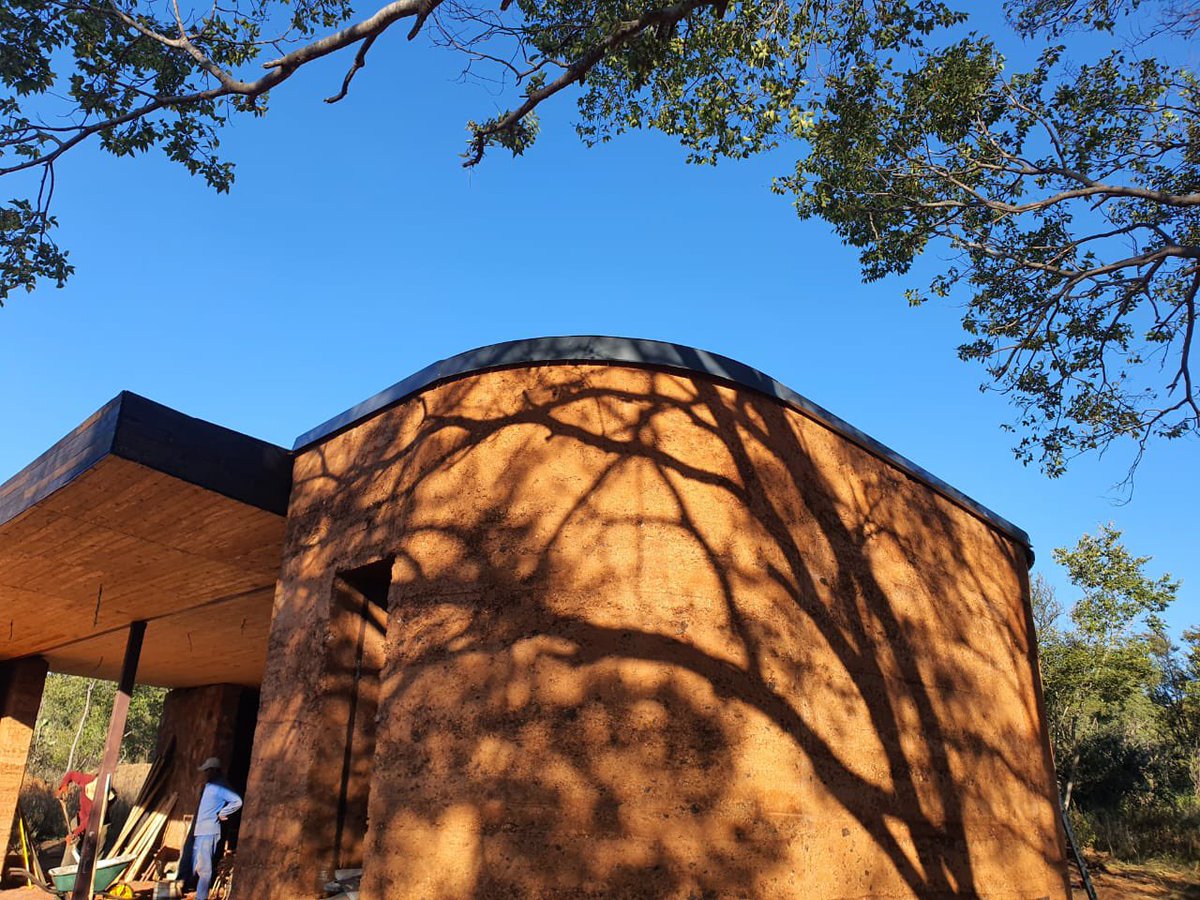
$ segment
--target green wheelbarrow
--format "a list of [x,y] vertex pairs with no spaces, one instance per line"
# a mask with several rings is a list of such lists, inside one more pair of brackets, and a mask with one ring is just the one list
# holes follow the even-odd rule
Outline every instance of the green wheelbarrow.
[[[74,890],[78,865],[69,865],[49,869],[47,873],[52,883],[46,883],[28,871],[17,869],[11,870],[16,874],[25,877],[38,887],[45,891],[61,898],[67,897]],[[107,893],[108,889],[137,857],[133,853],[111,858],[97,860],[93,880],[93,895],[98,894],[104,897],[114,897],[119,896]]]

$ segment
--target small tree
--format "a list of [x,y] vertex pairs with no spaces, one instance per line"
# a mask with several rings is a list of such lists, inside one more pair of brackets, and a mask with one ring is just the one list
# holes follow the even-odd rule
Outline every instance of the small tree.
[[1166,575],[1152,579],[1144,570],[1151,557],[1135,557],[1121,544],[1121,532],[1111,525],[1102,526],[1097,536],[1084,535],[1073,549],[1059,548],[1054,551],[1055,560],[1066,567],[1071,582],[1083,592],[1068,614],[1073,627],[1065,632],[1049,626],[1039,634],[1047,715],[1064,794],[1064,805],[1069,808],[1075,792],[1082,749],[1086,740],[1137,700],[1145,700],[1158,685],[1162,674],[1155,660],[1156,645],[1162,641],[1164,630],[1159,616],[1174,599],[1180,584]]
[[1046,577],[1040,573],[1036,573],[1031,582],[1031,601],[1035,631],[1039,641],[1053,639],[1057,634],[1057,623],[1063,612],[1063,607],[1057,599],[1055,590]]
[[[95,770],[101,758],[116,688],[116,682],[52,673],[47,679],[36,725],[30,760],[30,773],[47,781],[57,781],[68,769]],[[122,762],[140,762],[149,759],[155,745],[165,689],[139,684],[131,697],[121,755]]]

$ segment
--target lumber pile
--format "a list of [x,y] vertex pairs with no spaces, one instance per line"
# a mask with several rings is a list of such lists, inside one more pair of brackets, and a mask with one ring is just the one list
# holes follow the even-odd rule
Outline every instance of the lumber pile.
[[151,767],[118,837],[107,854],[109,858],[126,855],[135,857],[122,876],[125,881],[139,880],[144,875],[159,846],[164,829],[178,801],[177,793],[165,794],[174,750],[173,739]]

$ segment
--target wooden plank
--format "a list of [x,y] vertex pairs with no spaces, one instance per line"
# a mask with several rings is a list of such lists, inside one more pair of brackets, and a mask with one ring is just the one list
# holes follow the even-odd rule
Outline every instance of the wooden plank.
[[146,808],[142,819],[138,827],[131,836],[126,851],[135,855],[143,849],[148,841],[155,815],[159,812],[169,799],[159,796],[153,805]]
[[158,839],[176,804],[177,794],[172,794],[163,809],[155,813],[152,819],[152,823],[143,847],[129,869],[130,879],[137,879],[141,874],[151,850],[156,846]]
[[174,737],[172,736],[163,753],[155,758],[147,775],[131,807],[130,812],[119,835],[113,843],[113,855],[123,855],[125,842],[140,821],[145,815],[148,808],[153,806],[165,782],[174,753]]

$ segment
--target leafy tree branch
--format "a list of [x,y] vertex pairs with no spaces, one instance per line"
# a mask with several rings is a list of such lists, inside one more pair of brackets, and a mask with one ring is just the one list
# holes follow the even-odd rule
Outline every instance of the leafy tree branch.
[[1200,157],[1196,155],[1198,87],[1194,73],[1146,58],[1133,61],[1114,51],[1094,64],[1069,67],[1062,46],[1049,47],[1029,73],[1011,73],[991,40],[973,36],[922,58],[919,65],[901,72],[870,68],[836,84],[823,115],[797,131],[814,148],[776,188],[794,195],[800,215],[824,217],[861,254],[867,279],[905,272],[934,241],[955,253],[925,292],[910,292],[910,302],[965,294],[964,328],[970,339],[959,348],[960,357],[984,364],[990,388],[1009,394],[1020,411],[1018,455],[1060,475],[1072,456],[1130,438],[1141,452],[1152,438],[1192,435],[1200,424],[1200,400],[1190,371],[1200,267]]
[[[343,0],[11,0],[0,11],[0,170],[19,194],[0,210],[0,300],[46,280],[61,286],[73,271],[66,252],[54,242],[55,162],[88,141],[119,157],[159,150],[220,192],[233,184],[233,165],[220,156],[220,132],[234,115],[265,115],[271,93],[312,62],[344,52],[348,66],[329,103],[344,100],[384,34],[397,23],[461,58],[464,77],[489,81],[516,95],[508,111],[469,124],[464,166],[476,166],[491,147],[522,155],[538,137],[540,105],[570,94],[578,107],[577,133],[587,144],[608,141],[631,129],[654,128],[678,139],[691,163],[710,164],[788,145],[797,160],[774,184],[803,217],[821,218],[859,252],[865,279],[907,274],[924,253],[948,254],[925,290],[908,292],[911,303],[950,298],[964,303],[962,359],[982,366],[985,389],[1005,393],[1016,407],[1017,456],[1059,475],[1074,456],[1129,441],[1137,460],[1152,440],[1186,437],[1200,430],[1200,389],[1191,369],[1200,277],[1200,81],[1176,42],[1200,29],[1197,0],[1014,0],[1006,6],[1013,34],[1045,46],[1031,66],[1012,67],[1000,36],[971,33],[967,16],[936,0],[398,0],[361,11]],[[1065,38],[1081,32],[1110,36],[1115,49],[1092,58],[1071,59]]]
[[[72,272],[66,253],[52,240],[54,164],[66,153],[91,140],[118,157],[159,149],[220,192],[231,188],[234,168],[219,157],[219,132],[235,114],[264,115],[270,93],[306,65],[343,50],[354,53],[340,87],[328,102],[343,100],[380,36],[399,21],[410,20],[409,41],[434,22],[431,40],[462,55],[465,71],[489,62],[505,82],[524,88],[518,106],[488,121],[471,124],[465,165],[476,165],[490,145],[522,153],[537,135],[536,108],[569,87],[599,84],[582,103],[593,104],[594,119],[604,119],[615,107],[601,95],[630,97],[648,87],[681,112],[696,98],[706,107],[705,127],[733,117],[709,143],[713,153],[744,155],[772,144],[781,113],[796,97],[808,47],[825,44],[832,55],[859,54],[874,34],[885,36],[880,46],[898,47],[956,16],[931,0],[831,0],[788,5],[777,0],[688,0],[664,5],[626,0],[500,0],[495,7],[445,0],[395,0],[360,18],[347,0],[233,0],[181,7],[180,0],[15,0],[0,12],[0,82],[7,92],[0,100],[0,177],[41,171],[44,184],[30,196],[12,201],[0,216],[5,259],[0,267],[0,302],[19,287],[30,291],[43,278],[62,285]],[[269,49],[278,55],[259,63]]]

